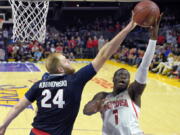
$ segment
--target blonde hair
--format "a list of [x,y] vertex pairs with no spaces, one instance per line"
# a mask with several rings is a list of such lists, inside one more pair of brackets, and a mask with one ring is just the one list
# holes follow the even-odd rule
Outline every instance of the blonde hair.
[[58,68],[60,66],[62,66],[60,59],[60,56],[63,54],[59,53],[53,53],[49,55],[46,61],[46,67],[47,71],[51,74],[55,74],[59,73]]

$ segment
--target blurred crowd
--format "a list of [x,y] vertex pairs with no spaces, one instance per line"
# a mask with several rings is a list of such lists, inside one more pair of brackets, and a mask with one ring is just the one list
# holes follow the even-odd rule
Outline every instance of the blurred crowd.
[[[62,53],[71,60],[75,60],[75,58],[94,58],[101,47],[111,39],[115,35],[125,26],[126,22],[121,23],[117,20],[113,20],[113,17],[102,18],[98,18],[88,23],[83,23],[83,20],[77,18],[76,23],[72,26],[66,26],[65,30],[61,31],[51,26],[47,26],[47,30],[45,43],[40,43],[35,41],[28,43],[14,43],[11,38],[12,36],[12,27],[7,28],[3,29],[0,35],[0,60],[2,61],[12,59],[16,61],[25,61],[32,60],[36,62],[47,57],[51,53],[57,52],[58,53]],[[173,15],[165,15],[163,18],[158,39],[157,44],[156,52],[152,63],[150,67],[150,71],[172,77],[180,78],[180,24]],[[143,28],[139,27],[128,36],[123,44],[118,51],[114,54],[112,58],[119,62],[126,63],[133,66],[137,66],[140,64],[146,48],[148,40],[148,30]]]

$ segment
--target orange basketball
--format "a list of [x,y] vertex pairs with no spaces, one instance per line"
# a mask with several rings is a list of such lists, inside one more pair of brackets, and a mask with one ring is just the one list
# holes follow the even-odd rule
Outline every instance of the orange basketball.
[[148,27],[152,26],[155,22],[156,19],[159,18],[160,14],[160,10],[158,6],[152,1],[148,0],[144,0],[140,2],[139,2],[135,7],[133,11],[134,11],[134,21],[140,26],[144,27]]

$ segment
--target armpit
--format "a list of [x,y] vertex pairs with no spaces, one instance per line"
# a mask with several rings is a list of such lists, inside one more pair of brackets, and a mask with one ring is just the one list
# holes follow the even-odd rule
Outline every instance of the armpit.
[[132,82],[134,83],[131,83],[128,89],[128,93],[129,91],[130,96],[134,98],[134,96],[138,96],[142,95],[143,92],[146,86],[146,84],[141,84],[136,81]]

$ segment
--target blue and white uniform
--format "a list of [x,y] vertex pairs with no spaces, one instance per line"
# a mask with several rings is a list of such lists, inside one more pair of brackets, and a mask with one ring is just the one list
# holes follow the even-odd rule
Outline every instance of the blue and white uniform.
[[78,71],[76,73],[68,75],[51,75],[45,74],[45,76],[40,81],[35,83],[31,88],[25,95],[26,98],[31,102],[37,101],[37,105],[38,109],[37,114],[34,119],[32,126],[37,129],[48,133],[51,135],[71,135],[72,129],[73,129],[73,125],[79,111],[80,102],[81,100],[81,96],[83,89],[85,85],[96,73],[91,63]]

